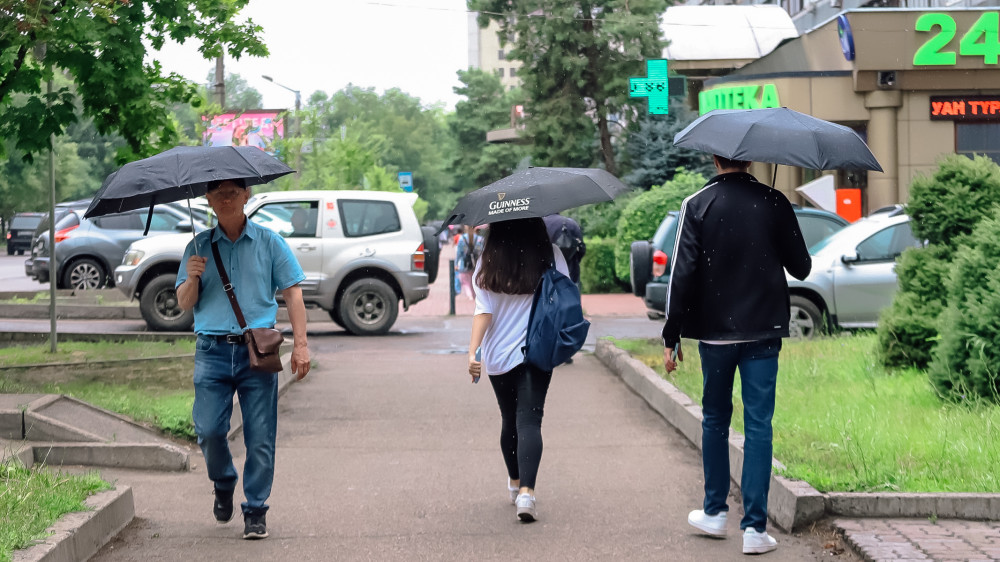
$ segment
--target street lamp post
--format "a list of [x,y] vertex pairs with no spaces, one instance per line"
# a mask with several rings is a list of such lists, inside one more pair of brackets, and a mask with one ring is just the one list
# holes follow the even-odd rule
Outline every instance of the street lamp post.
[[300,91],[276,82],[271,76],[266,75],[262,75],[262,78],[273,83],[278,86],[295,93],[295,112],[296,132],[296,136],[301,136],[300,121],[299,113],[300,109],[301,96]]

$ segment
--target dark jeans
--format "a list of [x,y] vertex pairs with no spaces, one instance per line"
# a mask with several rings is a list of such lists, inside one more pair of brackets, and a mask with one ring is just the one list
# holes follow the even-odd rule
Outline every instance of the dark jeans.
[[205,459],[208,476],[220,490],[234,490],[238,479],[227,437],[230,426],[234,393],[238,395],[243,419],[243,434],[246,451],[243,485],[246,502],[242,503],[243,512],[261,513],[268,509],[266,501],[270,495],[274,471],[277,413],[277,375],[250,371],[247,344],[231,344],[217,341],[213,338],[198,336],[196,346],[194,377],[195,395],[193,419],[199,443]]
[[553,373],[540,371],[525,363],[504,374],[488,376],[496,395],[502,418],[502,425],[500,443],[505,464],[510,478],[520,480],[520,486],[534,489],[542,451],[541,425],[546,395]]
[[704,512],[711,515],[728,510],[727,499],[730,487],[728,434],[733,409],[732,402],[733,386],[736,369],[740,371],[744,417],[744,457],[741,482],[744,516],[740,524],[741,530],[752,527],[759,532],[765,531],[767,520],[767,506],[772,460],[772,420],[775,403],[775,390],[781,338],[725,345],[699,344],[703,374],[703,432],[702,441],[705,484]]

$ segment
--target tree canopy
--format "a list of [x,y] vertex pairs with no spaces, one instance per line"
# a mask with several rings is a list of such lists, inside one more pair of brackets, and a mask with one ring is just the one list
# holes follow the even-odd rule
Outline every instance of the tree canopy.
[[[234,19],[249,0],[178,0],[167,2],[147,0],[0,0],[0,138],[10,139],[26,161],[49,148],[50,135],[62,136],[70,125],[88,117],[100,135],[119,134],[124,140],[116,159],[119,164],[173,147],[180,137],[175,121],[170,118],[170,106],[176,102],[199,103],[196,86],[176,73],[165,74],[153,52],[147,61],[147,44],[157,52],[168,39],[181,43],[194,39],[201,43],[199,50],[209,60],[225,53],[237,59],[244,55],[266,56],[268,50],[257,36],[263,29],[250,20],[238,22]],[[64,73],[72,82],[46,92],[46,83],[58,73]]]
[[618,169],[608,117],[619,116],[619,121],[630,121],[635,113],[628,97],[628,77],[643,75],[645,59],[662,57],[663,44],[658,20],[668,5],[666,0],[489,0],[468,0],[468,8],[480,12],[480,26],[492,19],[499,23],[502,37],[512,38],[513,47],[508,57],[524,63],[520,70],[526,97],[527,131],[534,141],[532,159],[536,165],[588,167],[599,162],[611,173],[617,175]]

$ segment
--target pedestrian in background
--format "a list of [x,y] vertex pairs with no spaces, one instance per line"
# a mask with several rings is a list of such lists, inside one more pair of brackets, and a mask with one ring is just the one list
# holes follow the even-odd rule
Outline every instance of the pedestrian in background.
[[718,174],[682,204],[667,299],[667,317],[662,331],[666,372],[673,372],[684,355],[680,351],[680,337],[698,339],[703,374],[702,443],[705,497],[703,507],[688,514],[689,524],[714,537],[725,537],[730,485],[728,435],[733,408],[732,399],[734,376],[738,367],[741,379],[745,438],[741,486],[744,514],[740,524],[745,555],[774,551],[778,542],[766,533],[768,496],[772,461],[772,422],[781,338],[789,336],[790,299],[784,270],[801,281],[809,274],[812,263],[791,204],[781,192],[759,182],[747,171],[751,162],[730,160],[716,155],[714,161]]
[[472,276],[477,260],[483,249],[483,237],[476,232],[472,227],[462,227],[457,243],[455,268],[458,273],[461,294],[470,300],[474,300],[475,296],[472,280]]
[[[553,263],[560,272],[567,275],[568,271],[563,255],[549,241],[543,219],[528,218],[493,223],[473,277],[476,290],[476,304],[469,348],[468,371],[475,383],[484,372],[488,376],[497,399],[501,415],[501,450],[508,474],[507,486],[510,500],[515,506],[517,518],[525,523],[537,519],[535,487],[542,450],[541,425],[545,400],[552,373],[541,371],[525,362],[523,351],[534,292],[543,274]],[[481,347],[481,359],[476,353]]]
[[580,282],[580,263],[586,252],[586,246],[580,225],[573,219],[557,213],[544,217],[546,228],[551,242],[558,247],[563,255],[569,269],[569,278],[579,286]]
[[192,414],[199,445],[205,458],[207,474],[214,484],[213,514],[218,523],[228,523],[234,516],[233,498],[238,478],[228,441],[234,393],[238,393],[243,420],[243,435],[246,451],[243,475],[244,501],[241,506],[244,519],[244,539],[267,538],[266,517],[274,472],[277,413],[277,374],[251,371],[246,340],[223,285],[211,248],[215,242],[248,328],[269,328],[275,326],[278,307],[274,294],[280,290],[287,307],[294,340],[290,369],[301,379],[309,373],[310,364],[306,332],[306,313],[300,283],[306,278],[291,249],[280,235],[248,220],[243,211],[251,193],[242,181],[223,181],[209,186],[206,197],[218,220],[218,227],[200,233],[186,247],[176,281],[179,306],[185,310],[194,310],[194,329],[197,335],[194,374],[195,399]]

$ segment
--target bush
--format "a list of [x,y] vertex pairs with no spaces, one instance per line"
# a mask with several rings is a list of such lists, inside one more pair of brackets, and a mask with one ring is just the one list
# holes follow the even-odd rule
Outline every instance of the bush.
[[889,367],[901,367],[912,366],[923,369],[929,365],[937,334],[937,321],[946,300],[946,282],[949,274],[951,249],[940,245],[930,245],[924,248],[909,248],[901,255],[896,266],[899,288],[890,307],[881,314],[877,331],[879,347],[884,364]]
[[929,371],[930,380],[942,394],[953,399],[982,399],[1000,403],[997,385],[997,369],[1000,364],[1000,323],[996,322],[1000,314],[1000,207],[993,207],[989,218],[983,219],[955,254],[947,286],[947,305],[940,318],[938,328],[941,338],[934,352]]
[[587,248],[586,253],[580,264],[581,269],[580,280],[583,293],[598,293],[619,292],[623,291],[615,273],[614,239],[585,238]]
[[1000,203],[1000,167],[987,157],[977,156],[973,159],[955,154],[944,158],[936,172],[931,177],[921,176],[912,182],[907,212],[913,219],[912,228],[917,239],[926,239],[929,243],[957,247],[959,238],[972,232],[978,222],[989,212],[993,205]]
[[566,216],[569,216],[578,222],[583,232],[585,237],[604,238],[612,238],[616,235],[617,224],[621,214],[631,199],[635,196],[637,192],[631,192],[619,196],[613,201],[587,205],[562,213]]
[[662,220],[670,210],[679,210],[684,199],[704,186],[706,179],[702,175],[678,169],[672,180],[660,186],[656,186],[630,200],[626,207],[622,212],[617,225],[614,254],[615,262],[615,272],[618,278],[624,281],[629,281],[629,260],[632,241],[651,239]]

